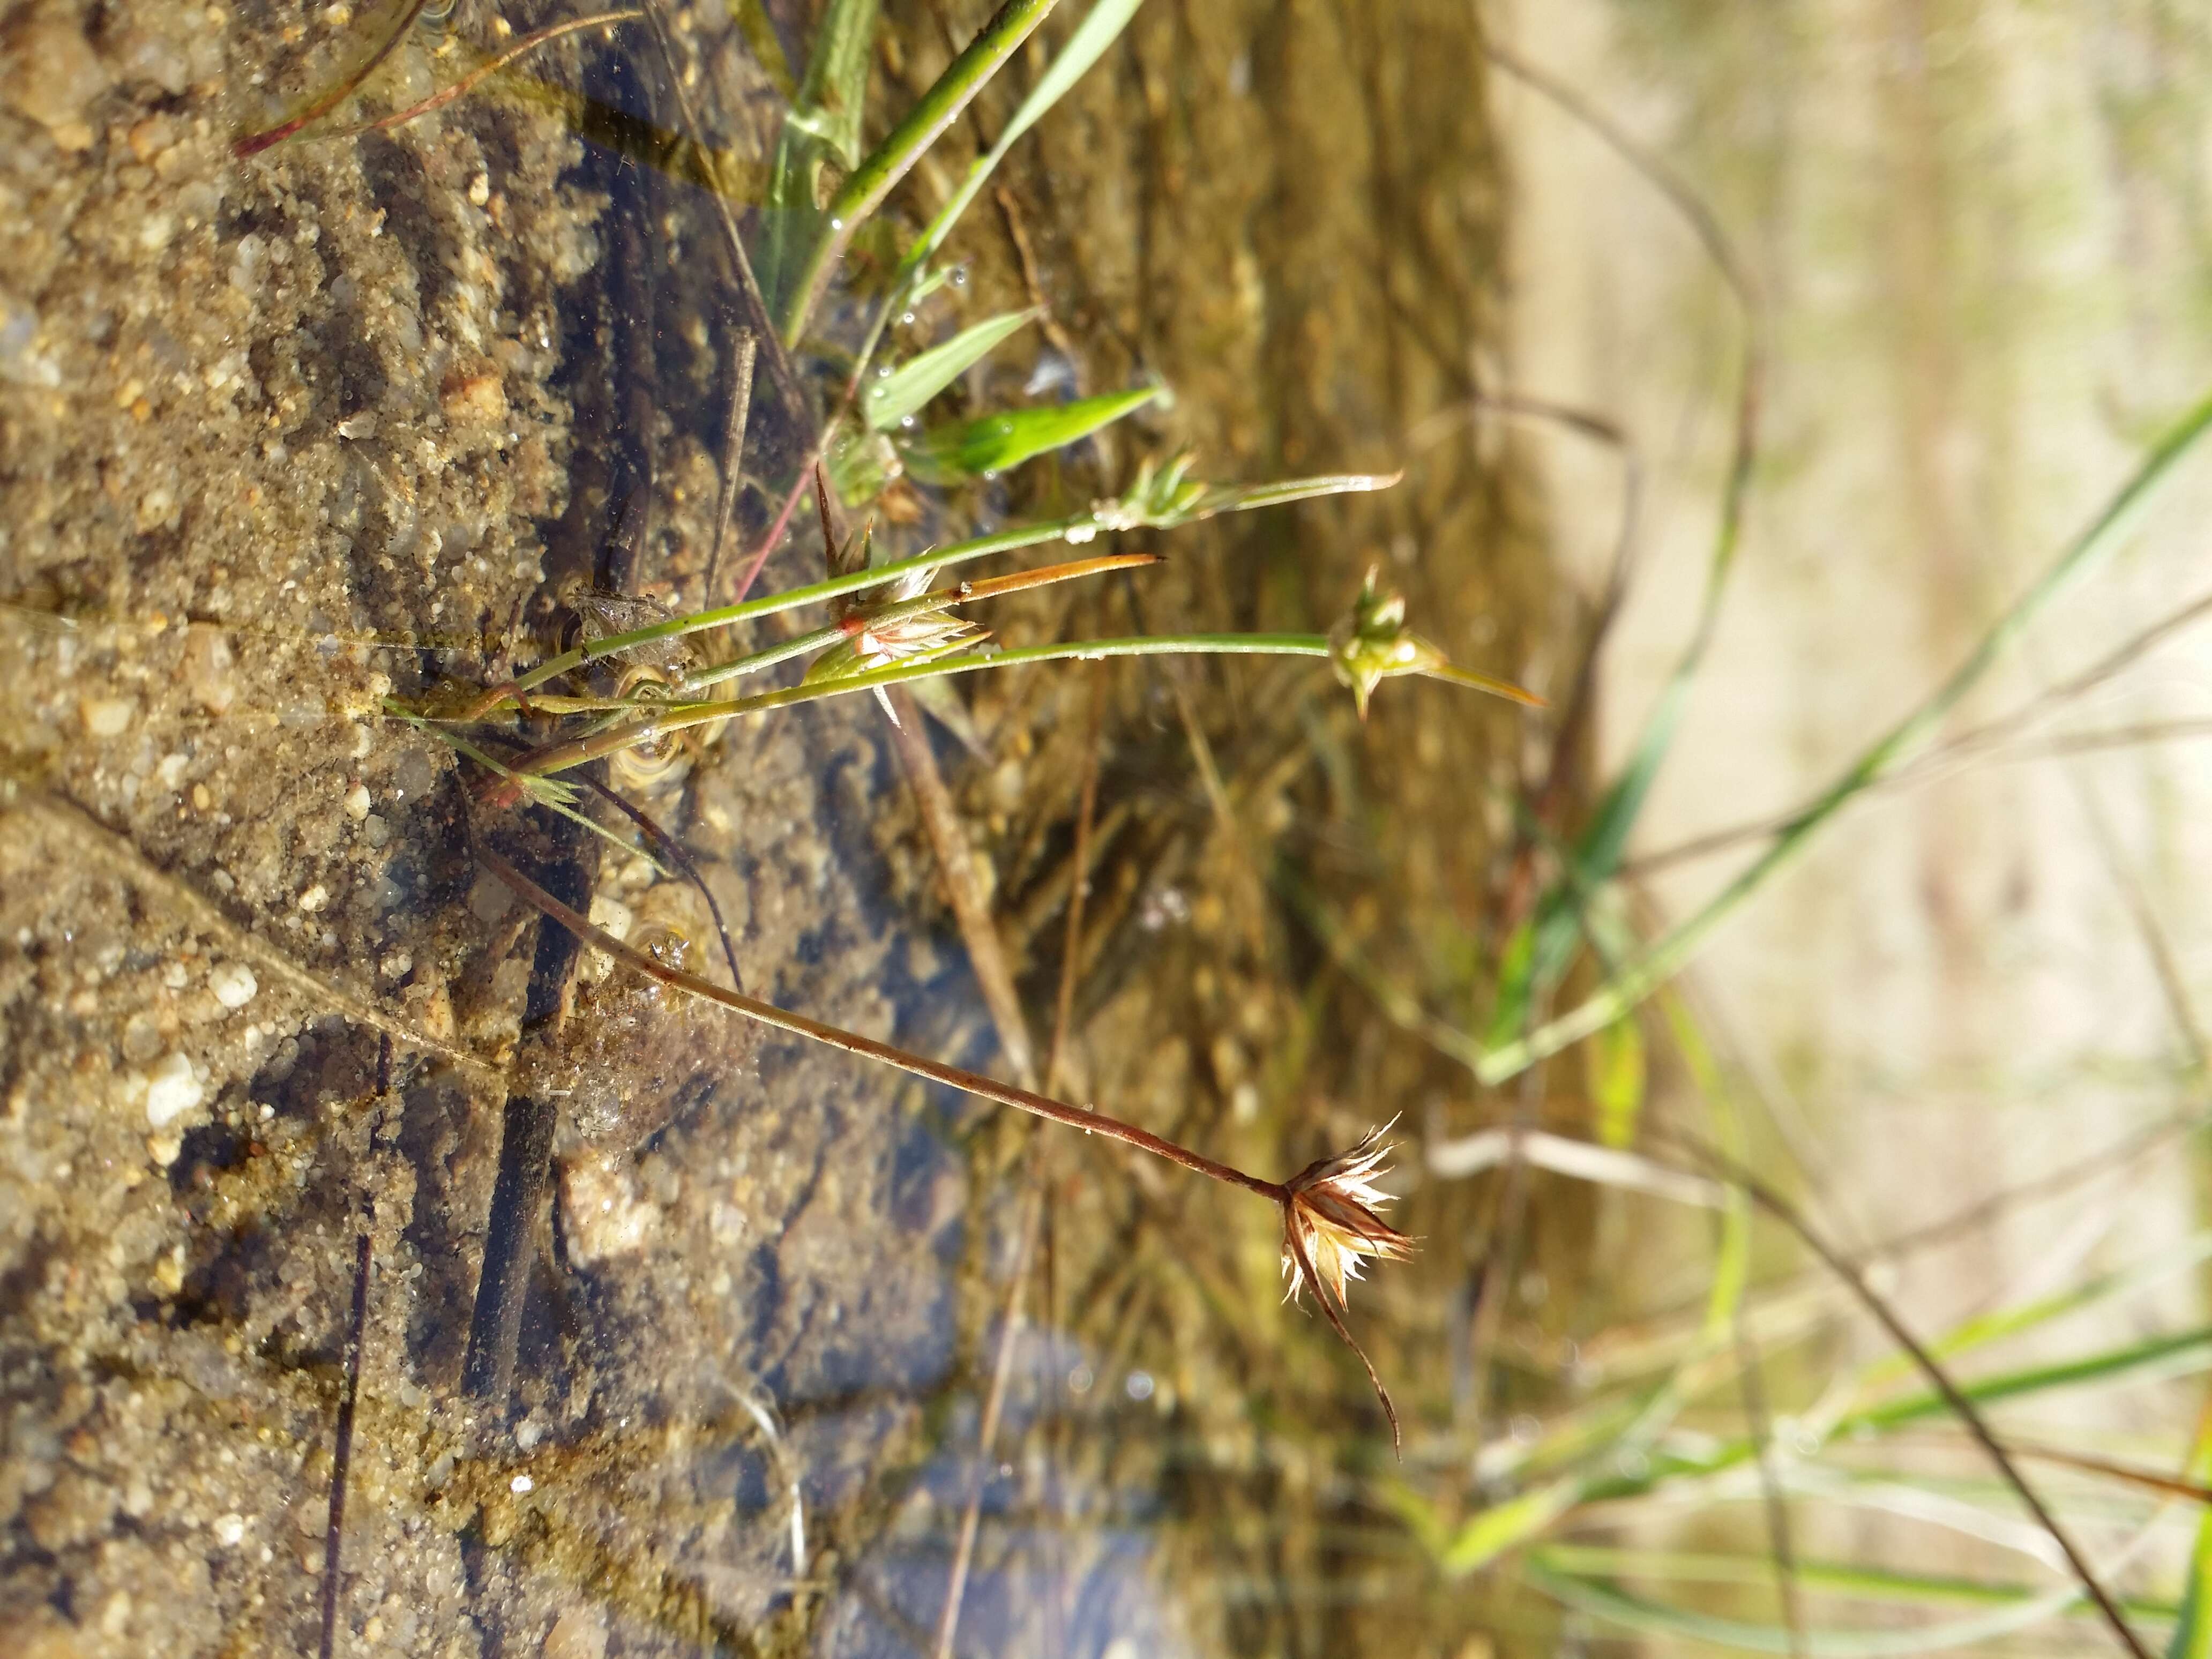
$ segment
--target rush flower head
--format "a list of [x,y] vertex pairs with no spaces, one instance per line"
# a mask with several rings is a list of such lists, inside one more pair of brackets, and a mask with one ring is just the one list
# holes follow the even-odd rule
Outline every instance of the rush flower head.
[[1433,645],[1406,629],[1406,603],[1403,595],[1380,586],[1378,570],[1370,567],[1351,613],[1340,622],[1329,639],[1332,663],[1340,680],[1352,690],[1360,718],[1364,720],[1372,691],[1382,680],[1397,675],[1426,671],[1443,663],[1443,654]]
[[1346,1281],[1359,1278],[1359,1259],[1402,1260],[1412,1254],[1413,1241],[1382,1220],[1375,1209],[1389,1197],[1374,1185],[1390,1149],[1382,1139],[1391,1125],[1374,1130],[1349,1151],[1315,1162],[1282,1185],[1280,1200],[1285,1231],[1283,1264],[1292,1297],[1310,1281],[1316,1288],[1316,1301],[1335,1334],[1361,1361],[1389,1423],[1395,1450],[1400,1445],[1400,1426],[1393,1403],[1373,1364],[1343,1320]]
[[1282,1266],[1294,1298],[1310,1279],[1318,1296],[1344,1308],[1346,1281],[1360,1278],[1359,1259],[1404,1260],[1411,1254],[1413,1241],[1382,1219],[1376,1208],[1390,1199],[1373,1183],[1383,1173],[1390,1148],[1382,1139],[1390,1125],[1372,1131],[1351,1150],[1314,1162],[1285,1184],[1284,1212],[1285,1232]]
[[873,605],[850,606],[842,621],[848,637],[812,662],[805,678],[810,683],[838,678],[900,664],[933,660],[981,642],[989,636],[984,629],[952,613],[953,595],[929,596],[930,569],[913,571],[890,586],[889,598]]

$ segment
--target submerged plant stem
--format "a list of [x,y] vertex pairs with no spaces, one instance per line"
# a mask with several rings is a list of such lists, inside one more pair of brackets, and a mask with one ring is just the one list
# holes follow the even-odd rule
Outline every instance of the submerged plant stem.
[[638,20],[645,15],[641,9],[624,9],[599,13],[557,23],[533,33],[419,103],[334,134],[337,137],[360,137],[372,131],[388,130],[436,111],[467,94],[488,78],[541,46],[568,34],[598,27]]
[[240,160],[247,158],[289,139],[330,112],[355,93],[394,51],[426,7],[428,0],[407,0],[388,35],[358,69],[342,79],[301,113],[273,127],[237,140],[233,146],[233,155]]
[[950,675],[1044,662],[1170,654],[1264,655],[1321,658],[1329,655],[1328,641],[1319,635],[1230,634],[1151,636],[1091,641],[974,653],[934,661],[898,665],[825,681],[800,684],[726,702],[672,704],[664,714],[547,748],[512,769],[524,776],[550,775],[681,730],[805,702]]
[[1052,1121],[1122,1142],[1215,1180],[1247,1189],[1280,1205],[1285,1200],[1285,1188],[1203,1156],[1133,1125],[942,1063],[722,987],[676,969],[628,945],[590,923],[582,914],[546,891],[479,840],[476,853],[487,869],[520,898],[572,932],[577,938],[640,974],[767,1025]]

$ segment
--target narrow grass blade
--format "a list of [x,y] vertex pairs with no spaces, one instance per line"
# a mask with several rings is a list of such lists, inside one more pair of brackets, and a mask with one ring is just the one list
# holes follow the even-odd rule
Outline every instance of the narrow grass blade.
[[[2212,1659],[2212,1509],[2208,1509],[2199,1520],[2192,1546],[2178,1621],[2166,1650],[2166,1659]],[[2196,1434],[2183,1472],[2185,1477],[2201,1483],[2212,1480],[2212,1397],[2200,1411]]]
[[908,470],[924,482],[943,485],[1002,471],[1048,451],[1073,443],[1130,414],[1164,395],[1162,387],[1145,387],[1079,399],[1063,404],[1040,406],[981,417],[966,423],[934,431],[905,450]]
[[830,273],[854,231],[872,214],[892,189],[1049,13],[1056,0],[1008,0],[886,137],[848,176],[827,209],[824,232],[815,239],[799,278],[789,288],[783,312],[782,337],[787,347],[795,346]]
[[[1529,1582],[1567,1605],[1651,1638],[1694,1640],[1752,1652],[1790,1653],[1793,1633],[1779,1626],[1727,1619],[1668,1606],[1631,1593],[1602,1580],[1564,1571],[1533,1554],[1523,1569]],[[1849,1631],[1818,1629],[1803,1633],[1804,1650],[1817,1659],[1890,1659],[1990,1642],[2053,1618],[2082,1599],[2079,1589],[2070,1585],[2027,1595],[1989,1613],[1918,1629]]]
[[773,167],[765,207],[759,277],[769,305],[781,307],[808,251],[824,240],[823,214],[817,209],[817,186],[825,164],[833,158],[848,170],[857,165],[871,46],[878,10],[878,0],[830,0],[815,38],[804,78],[787,114]]
[[988,319],[940,344],[922,352],[870,385],[860,403],[867,426],[878,432],[889,431],[921,409],[1005,340],[1040,314],[1031,309]]
[[[1534,1556],[1546,1568],[1588,1578],[1634,1577],[1659,1582],[1764,1585],[1771,1583],[1771,1565],[1760,1555],[1637,1549],[1599,1545],[1560,1544],[1541,1546]],[[2048,1593],[2034,1586],[1920,1573],[1847,1562],[1810,1560],[1799,1562],[1799,1572],[1807,1588],[1894,1605],[2013,1606]],[[2172,1601],[2131,1600],[2123,1605],[2146,1619],[2172,1620],[2179,1611]]]
[[1386,475],[1352,474],[1316,476],[1248,486],[1218,486],[1207,488],[1193,510],[1193,517],[1205,517],[1224,512],[1241,512],[1339,494],[1368,492],[1392,488],[1403,480],[1402,471]]
[[2104,510],[1985,632],[1971,653],[1922,703],[1858,757],[1823,793],[1780,830],[1767,851],[1720,890],[1705,907],[1612,976],[1597,994],[1527,1036],[1498,1044],[1487,1052],[1478,1069],[1483,1081],[1493,1086],[1600,1029],[1642,1001],[1690,961],[1720,923],[1804,848],[1816,831],[1854,798],[1909,757],[2051,601],[2109,556],[2134,532],[2179,467],[2212,428],[2212,397],[2206,397],[2174,424]]
[[901,277],[910,278],[935,254],[1014,143],[1056,104],[1125,30],[1143,0],[1098,0],[1004,129],[992,149],[971,165],[967,175],[902,262]]
[[[1979,1406],[2066,1388],[2129,1380],[2149,1380],[2202,1371],[2212,1365],[2212,1326],[2170,1334],[2062,1361],[2018,1369],[1960,1384],[1960,1392]],[[1891,1428],[1946,1415],[1950,1408],[1941,1395],[1930,1389],[1848,1414],[1838,1425],[1841,1434]]]

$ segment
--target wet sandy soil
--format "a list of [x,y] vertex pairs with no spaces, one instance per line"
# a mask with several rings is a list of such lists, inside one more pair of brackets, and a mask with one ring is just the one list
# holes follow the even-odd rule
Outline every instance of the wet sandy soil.
[[[469,854],[467,784],[442,747],[378,716],[381,696],[499,672],[511,642],[558,626],[549,593],[594,566],[642,497],[641,580],[686,592],[711,540],[731,303],[701,195],[583,141],[544,103],[479,98],[385,137],[291,144],[240,162],[227,146],[351,61],[371,25],[342,8],[40,4],[9,11],[0,130],[0,715],[10,775],[0,860],[0,1651],[46,1656],[312,1650],[359,1240],[371,1241],[342,1583],[341,1651],[464,1655],[908,1650],[934,1619],[1031,1166],[1024,1130],[825,1055],[644,1000],[587,963],[569,1085],[602,1090],[603,1145],[563,1131],[558,1201],[535,1249],[512,1389],[474,1401],[460,1387],[509,1068],[524,1038],[532,928]],[[909,337],[1042,297],[1054,331],[964,390],[977,408],[1013,399],[1038,368],[1093,391],[1158,371],[1178,391],[1173,410],[887,534],[1067,509],[1178,441],[1217,478],[1407,465],[1401,489],[1187,533],[1141,587],[1005,607],[1007,635],[1193,626],[1325,628],[1372,561],[1407,587],[1423,629],[1468,661],[1542,678],[1540,574],[1492,454],[1435,416],[1465,393],[1491,324],[1498,204],[1464,7],[1158,6],[1008,167],[1008,191],[964,230],[971,274]],[[1364,728],[1317,675],[1240,669],[1107,677],[1091,922],[1082,942],[1072,1091],[1268,1172],[1287,1171],[1395,1111],[1466,1096],[1423,1052],[1382,1035],[1267,887],[1279,862],[1412,966],[1450,958],[1477,925],[1498,811],[1485,791],[1520,759],[1511,718],[1407,686]],[[973,1595],[971,1640],[1009,1652],[1053,1630],[1075,1651],[1363,1639],[1423,1610],[1308,1606],[1265,1589],[1325,1567],[1380,1425],[1317,1324],[1275,1310],[1273,1216],[1072,1143],[1044,1165],[1052,1210]],[[879,715],[858,700],[732,732],[647,806],[680,833],[724,910],[750,986],[818,1017],[982,1065],[993,1044]],[[1037,1030],[1049,1023],[1091,688],[1075,675],[975,686],[939,742]],[[1478,1245],[1464,1216],[1415,1202],[1425,1264],[1367,1307],[1415,1413],[1453,1409],[1432,1351]],[[774,94],[717,7],[678,16],[718,149],[757,161],[774,132]],[[535,70],[647,122],[674,118],[643,36],[564,41]],[[695,895],[609,853],[594,914],[714,955]],[[902,106],[981,16],[890,7],[876,106]],[[385,103],[421,95],[495,36],[489,10],[465,4],[397,53]],[[1012,106],[994,89],[923,172],[924,200]],[[748,466],[778,482],[794,447],[763,396]],[[1178,700],[1206,738],[1234,833],[1203,785]],[[803,580],[821,555],[802,538],[768,579]]]

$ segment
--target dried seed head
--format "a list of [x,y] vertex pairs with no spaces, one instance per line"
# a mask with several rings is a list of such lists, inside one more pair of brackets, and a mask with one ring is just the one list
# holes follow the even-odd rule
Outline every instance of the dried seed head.
[[1372,1131],[1350,1151],[1314,1163],[1283,1185],[1281,1204],[1285,1227],[1284,1269],[1291,1282],[1291,1297],[1309,1281],[1316,1287],[1316,1301],[1334,1331],[1360,1360],[1389,1423],[1395,1451],[1401,1446],[1400,1425],[1394,1406],[1374,1365],[1343,1319],[1346,1280],[1358,1279],[1360,1257],[1401,1261],[1411,1254],[1413,1241],[1380,1218],[1374,1207],[1389,1198],[1373,1184],[1390,1149],[1382,1139],[1390,1125]]
[[1359,1279],[1359,1259],[1403,1260],[1411,1254],[1413,1241],[1382,1219],[1375,1208],[1390,1198],[1372,1183],[1385,1171],[1383,1162],[1391,1149],[1381,1139],[1389,1126],[1373,1131],[1350,1151],[1315,1162],[1285,1184],[1285,1238],[1282,1267],[1290,1282],[1289,1296],[1296,1297],[1309,1279],[1340,1310],[1346,1305],[1346,1281]]

